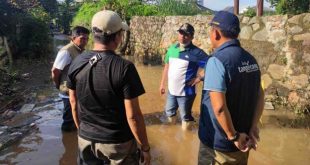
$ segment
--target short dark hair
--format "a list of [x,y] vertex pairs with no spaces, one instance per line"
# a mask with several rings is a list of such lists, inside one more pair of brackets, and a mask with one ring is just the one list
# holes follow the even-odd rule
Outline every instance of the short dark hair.
[[231,29],[230,31],[226,31],[222,30],[221,31],[224,37],[234,39],[238,38],[239,32],[240,34],[240,29],[238,28],[236,29]]
[[82,26],[75,26],[71,31],[71,36],[76,37],[81,36],[79,35],[85,34],[89,35],[90,31],[86,28]]
[[118,33],[119,34],[122,30],[122,29],[114,33],[107,35],[109,34],[103,33],[104,32],[96,27],[93,27],[92,31],[93,33],[95,43],[96,42],[98,42],[102,44],[106,45],[115,40],[115,39]]
[[220,31],[224,37],[232,39],[234,39],[238,38],[238,36],[240,32],[240,28],[236,27],[235,28],[231,28],[229,31],[225,30],[223,30],[219,27],[215,25],[211,25],[214,27],[216,27],[216,29],[220,30]]

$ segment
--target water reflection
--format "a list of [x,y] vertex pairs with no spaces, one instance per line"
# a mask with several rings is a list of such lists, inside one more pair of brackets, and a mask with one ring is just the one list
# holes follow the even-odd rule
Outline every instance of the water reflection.
[[64,151],[60,159],[59,160],[59,165],[72,165],[77,164],[78,147],[77,142],[77,132],[75,131],[73,132],[63,132],[62,135],[62,142],[64,147]]
[[[197,132],[197,121],[195,127],[189,131],[182,131],[180,119],[176,125],[167,124],[163,111],[166,96],[159,96],[159,84],[162,68],[161,66],[153,67],[138,66],[137,68],[145,88],[146,92],[140,99],[141,108],[145,117],[147,127],[147,131],[151,147],[152,165],[196,165],[199,143]],[[47,96],[52,102],[48,101],[38,107],[37,112],[42,118],[37,121],[38,130],[33,132],[19,143],[5,150],[0,153],[0,164],[29,164],[34,165],[51,164],[72,165],[76,164],[77,156],[77,139],[76,132],[64,133],[60,132],[62,102],[57,101],[57,90],[50,92],[41,92],[44,94],[51,94],[51,96]],[[310,151],[310,131],[303,129],[282,128],[281,125],[277,125],[277,120],[287,118],[291,118],[290,113],[285,113],[279,114],[279,111],[265,111],[262,118],[263,123],[261,130],[261,140],[257,151],[250,152],[249,165],[273,165],[310,164],[310,159],[309,155]],[[197,89],[199,92],[193,106],[194,118],[198,121],[201,85]]]

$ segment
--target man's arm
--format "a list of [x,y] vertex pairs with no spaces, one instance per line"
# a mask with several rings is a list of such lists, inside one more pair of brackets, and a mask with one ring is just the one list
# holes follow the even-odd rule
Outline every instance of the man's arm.
[[258,103],[256,107],[255,113],[253,119],[252,126],[257,126],[259,120],[263,112],[264,106],[264,92],[262,88],[263,87],[260,87],[259,92]]
[[77,128],[78,130],[79,128],[79,121],[77,107],[77,102],[76,91],[71,89],[69,89],[69,96],[71,107],[73,119],[75,124]]
[[252,123],[252,126],[249,133],[250,137],[253,141],[254,145],[252,146],[255,150],[257,146],[257,141],[259,141],[259,130],[257,126],[261,116],[263,112],[264,106],[264,91],[262,87],[260,87],[259,92],[258,103],[256,107]]
[[146,129],[143,116],[141,111],[140,109],[138,97],[131,99],[125,99],[125,103],[126,115],[128,123],[133,134],[137,142],[141,147],[142,152],[145,163],[145,164],[149,164],[150,163],[150,159],[151,157],[149,151],[150,148],[146,132]]
[[202,81],[203,81],[204,77],[204,69],[202,68],[198,68],[197,74],[195,78],[194,78],[190,81],[189,81],[188,85],[194,86],[195,85]]
[[[237,132],[234,127],[233,124],[230,113],[227,106],[226,101],[225,93],[222,92],[210,91],[210,97],[213,110],[216,118],[219,123],[225,132],[228,139],[233,139]],[[248,137],[247,134],[243,133],[240,133],[240,135],[238,139],[234,143],[239,150],[246,152],[248,149],[246,145]]]
[[197,72],[197,77],[200,77],[200,81],[203,77],[204,79],[204,68],[199,68]]
[[69,52],[66,50],[62,50],[60,51],[59,51],[54,62],[52,69],[51,68],[52,79],[57,89],[59,89],[60,81],[60,77],[61,73],[65,66],[69,64],[71,62],[71,58]]
[[168,76],[169,64],[165,64],[162,74],[162,76],[160,84],[160,90],[159,88],[160,92],[161,95],[165,94],[166,90],[165,92],[165,85],[167,84],[165,84],[167,81]]
[[60,81],[61,70],[54,67],[51,69],[51,71],[52,79],[57,89],[59,89]]

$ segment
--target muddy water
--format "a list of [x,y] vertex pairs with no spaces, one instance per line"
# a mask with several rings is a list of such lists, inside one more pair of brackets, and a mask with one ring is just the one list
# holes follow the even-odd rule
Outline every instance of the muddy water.
[[[76,138],[76,133],[64,133],[60,132],[62,102],[57,99],[57,92],[52,88],[39,91],[38,96],[37,115],[42,116],[37,122],[37,129],[33,131],[18,143],[0,153],[0,164],[29,164],[33,165],[52,164],[56,164],[67,165],[76,164],[77,143]],[[193,165],[197,164],[197,156],[199,141],[197,135],[197,124],[192,130],[184,132],[181,128],[180,121],[175,125],[170,125],[166,123],[166,119],[162,112],[165,101],[165,96],[159,96],[158,89],[162,67],[153,67],[137,66],[138,70],[147,92],[140,99],[141,108],[144,114],[147,126],[148,137],[151,144],[152,164],[157,165]],[[262,119],[261,132],[261,139],[258,150],[250,153],[249,164],[262,165],[303,164],[310,164],[310,142],[309,138],[310,134],[310,130],[282,128],[277,124],[277,120],[284,118],[289,121],[292,116],[288,112],[282,111],[279,112],[265,111]],[[196,118],[198,120],[200,96],[199,91],[193,109]],[[197,88],[201,89],[201,85]]]
[[[40,165],[52,165],[56,164],[65,165],[72,165],[76,164],[77,150],[77,143],[76,132],[68,133],[64,133],[60,132],[62,103],[58,98],[57,92],[52,86],[51,88],[32,92],[38,93],[37,97],[36,114],[42,117],[40,120],[36,121],[36,125],[35,129],[19,142],[0,152],[0,164]],[[165,102],[165,96],[160,96],[158,91],[161,75],[162,67],[157,67],[137,66],[140,75],[147,93],[140,97],[140,102],[147,126],[147,132],[151,146],[152,162],[153,165],[196,165],[199,141],[197,134],[197,129],[198,123],[189,131],[182,131],[180,121],[175,125],[170,125],[166,123],[166,119],[163,113],[163,109]],[[293,116],[285,111],[277,112],[265,111],[262,119],[261,132],[261,140],[257,151],[251,152],[249,160],[249,164],[261,165],[310,164],[310,142],[309,138],[310,134],[310,130],[298,129],[281,128],[277,123],[279,119],[285,119],[288,123]],[[194,117],[198,120],[201,89],[201,83],[198,87],[198,93],[193,108]],[[67,39],[67,36],[55,35],[54,47],[65,44]]]

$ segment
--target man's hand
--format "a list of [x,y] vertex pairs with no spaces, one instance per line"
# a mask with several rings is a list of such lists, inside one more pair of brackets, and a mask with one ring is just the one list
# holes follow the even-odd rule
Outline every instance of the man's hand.
[[240,135],[237,141],[234,142],[235,145],[240,151],[245,152],[246,152],[250,149],[247,145],[249,138],[249,136],[248,135],[244,133],[240,133]]
[[201,81],[201,78],[199,77],[198,77],[191,79],[187,84],[187,85],[192,86],[196,85],[197,84]]
[[147,152],[145,152],[141,151],[140,159],[141,163],[144,163],[144,165],[150,165],[151,156],[149,151]]
[[165,94],[166,90],[165,92],[165,84],[167,79],[169,67],[169,64],[165,64],[165,67],[164,67],[161,80],[160,85],[159,91],[161,96],[164,94]]
[[165,94],[165,86],[164,88],[161,84],[159,91],[160,91],[160,94],[161,96]]
[[260,139],[259,134],[259,128],[257,126],[253,126],[250,130],[249,134],[250,138],[250,142],[252,142],[248,144],[249,146],[250,147],[254,149],[255,151],[257,147],[257,143]]

